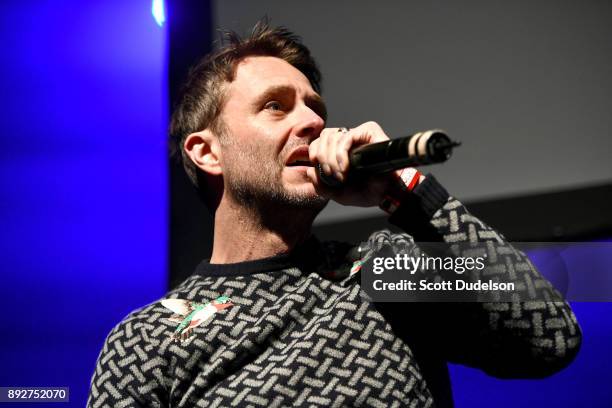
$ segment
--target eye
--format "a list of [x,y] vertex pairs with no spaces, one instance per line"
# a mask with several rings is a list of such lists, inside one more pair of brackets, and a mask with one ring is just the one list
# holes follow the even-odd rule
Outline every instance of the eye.
[[264,109],[269,110],[276,111],[280,111],[282,108],[282,106],[280,102],[276,101],[270,101],[265,104]]

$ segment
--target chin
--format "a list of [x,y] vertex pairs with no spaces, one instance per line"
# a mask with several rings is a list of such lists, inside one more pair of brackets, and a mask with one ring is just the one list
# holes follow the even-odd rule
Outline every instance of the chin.
[[313,183],[307,182],[309,183],[302,183],[298,186],[294,185],[287,187],[286,190],[291,196],[300,197],[306,199],[315,199],[321,196],[316,192]]
[[289,204],[294,207],[314,210],[319,211],[324,208],[329,200],[317,193],[312,183],[305,183],[302,185],[285,188],[286,198],[287,199],[286,204]]

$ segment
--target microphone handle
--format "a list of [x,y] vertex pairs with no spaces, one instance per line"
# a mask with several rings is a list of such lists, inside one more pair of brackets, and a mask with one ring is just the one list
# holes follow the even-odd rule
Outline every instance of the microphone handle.
[[429,130],[404,137],[358,147],[352,150],[349,154],[350,168],[349,172],[358,175],[371,175],[384,173],[399,169],[444,162],[451,157],[453,148],[461,144],[453,141],[441,130]]
[[[441,130],[429,130],[404,137],[382,142],[360,146],[349,151],[349,166],[348,183],[368,176],[385,173],[404,168],[444,162],[451,157],[453,148],[459,146],[460,142],[454,142]],[[319,176],[323,183],[330,187],[339,187],[344,184],[332,176],[326,176],[319,164],[318,167]]]

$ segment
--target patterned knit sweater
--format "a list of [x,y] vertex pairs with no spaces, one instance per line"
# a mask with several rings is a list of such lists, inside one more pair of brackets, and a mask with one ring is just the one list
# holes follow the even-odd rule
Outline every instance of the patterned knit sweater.
[[[130,314],[111,331],[100,354],[91,385],[87,407],[225,407],[333,406],[410,407],[453,406],[446,362],[454,362],[479,368],[500,378],[537,378],[552,374],[570,363],[580,347],[581,333],[570,307],[563,301],[538,301],[483,303],[371,303],[363,293],[359,280],[349,273],[355,246],[339,243],[322,243],[312,238],[290,254],[234,264],[216,265],[203,261],[192,276],[167,295],[164,304],[156,302]],[[388,231],[375,232],[360,248],[380,248],[400,241],[415,246],[414,240],[453,242],[494,240],[505,244],[502,236],[473,216],[430,175],[389,219],[411,234],[392,234]],[[497,261],[507,269],[526,264],[517,275],[519,280],[525,275],[551,292],[549,298],[556,300],[554,290],[544,281],[523,254],[509,246]]]

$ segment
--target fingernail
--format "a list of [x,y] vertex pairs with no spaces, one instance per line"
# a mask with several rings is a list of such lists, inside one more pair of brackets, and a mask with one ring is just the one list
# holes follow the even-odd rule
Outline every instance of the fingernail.
[[334,175],[337,180],[342,181],[344,180],[344,177],[342,173],[340,172],[335,172]]

